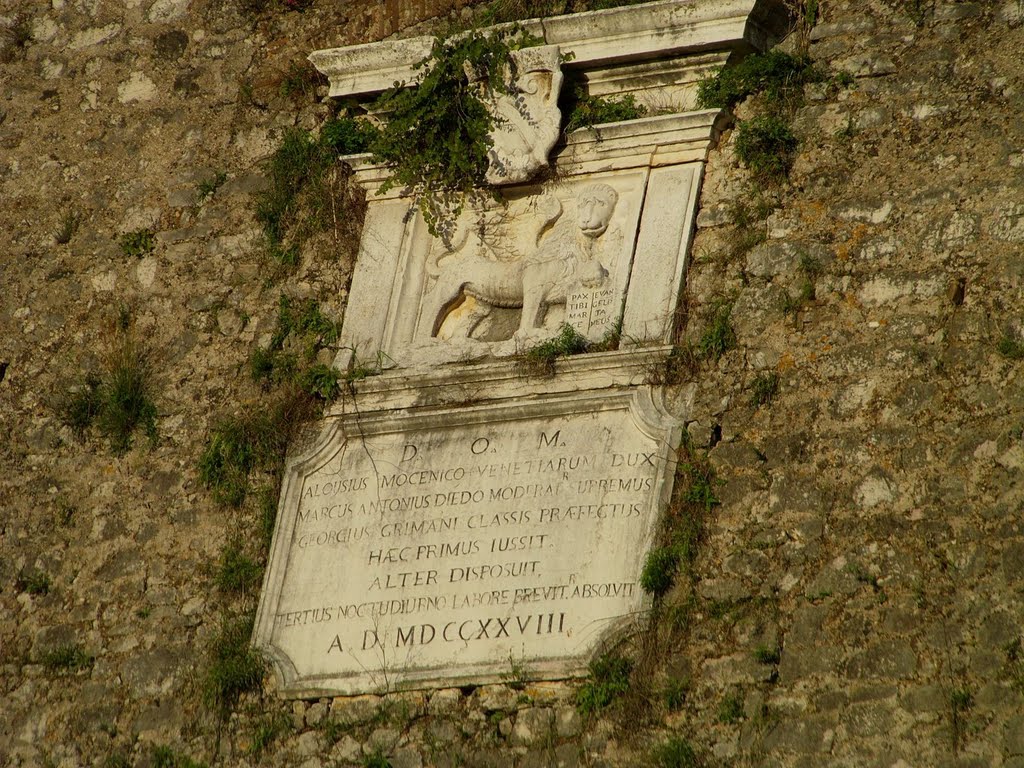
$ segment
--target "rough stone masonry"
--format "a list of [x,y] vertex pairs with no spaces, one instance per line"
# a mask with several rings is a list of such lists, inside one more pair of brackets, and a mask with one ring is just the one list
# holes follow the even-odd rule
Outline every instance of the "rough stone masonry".
[[[362,765],[378,750],[395,766],[649,765],[651,749],[682,732],[711,764],[746,766],[1024,766],[1024,698],[1020,657],[1024,539],[1021,528],[1022,370],[1009,342],[1021,341],[1024,162],[1021,7],[1010,2],[824,2],[806,41],[815,63],[853,76],[853,87],[808,86],[794,123],[800,144],[789,180],[761,206],[728,132],[709,159],[688,282],[689,295],[730,300],[738,345],[676,394],[692,399],[689,435],[717,467],[720,500],[696,568],[698,594],[683,642],[660,657],[649,720],[622,725],[620,712],[582,721],[571,686],[506,683],[422,693],[282,703],[271,689],[244,697],[225,727],[202,705],[197,680],[226,599],[210,583],[223,547],[250,519],[218,507],[197,481],[196,463],[215,418],[253,404],[260,395],[243,368],[249,355],[273,330],[279,293],[320,299],[325,312],[342,317],[349,263],[305,259],[294,274],[267,287],[251,195],[265,184],[262,165],[287,125],[316,126],[324,113],[314,96],[281,85],[311,49],[383,38],[448,12],[447,4],[314,4],[304,14],[278,6],[253,21],[240,2],[3,1],[0,5],[0,228],[3,232],[0,397],[3,514],[0,518],[0,762],[15,765],[151,765],[158,746],[195,760],[233,765]],[[116,458],[96,436],[82,444],[58,417],[55,404],[103,355],[121,303],[130,308],[138,334],[152,346],[159,439]],[[93,658],[78,670],[47,666],[47,652],[71,644]],[[153,230],[153,252],[128,258],[117,243],[123,232]],[[759,373],[777,373],[780,389],[771,404],[753,405],[751,386]],[[67,210],[83,217],[69,243],[53,237]],[[219,170],[227,181],[202,201],[196,188]],[[685,334],[698,339],[704,314],[694,301]]]

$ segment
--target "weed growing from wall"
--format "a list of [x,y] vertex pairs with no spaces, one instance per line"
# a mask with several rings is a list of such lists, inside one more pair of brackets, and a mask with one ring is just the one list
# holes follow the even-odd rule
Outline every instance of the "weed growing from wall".
[[45,572],[34,569],[21,569],[16,577],[14,585],[17,592],[38,596],[43,596],[49,593],[51,586],[51,581],[49,576]]
[[338,156],[366,151],[372,137],[372,127],[347,117],[340,117],[325,122],[316,138],[302,128],[291,128],[285,132],[278,147],[267,163],[268,187],[255,198],[255,217],[262,228],[270,257],[283,266],[292,267],[298,264],[302,249],[308,239],[321,232],[332,231],[335,242],[354,236],[353,227],[358,228],[362,215],[362,195],[349,182],[347,167],[338,162]]
[[290,11],[302,12],[311,7],[313,0],[237,0],[239,9],[248,16],[255,17],[272,13],[284,13]]
[[226,719],[241,694],[260,690],[267,665],[260,654],[250,647],[249,642],[253,627],[253,618],[246,616],[234,618],[225,618],[208,650],[207,664],[202,683],[203,698],[207,705]]
[[235,538],[230,541],[222,550],[215,581],[218,588],[223,592],[241,596],[254,593],[261,583],[263,572],[262,566],[245,552],[241,539]]
[[701,358],[695,347],[686,340],[681,343],[673,346],[668,355],[662,360],[650,366],[646,372],[645,379],[646,383],[654,385],[675,385],[690,380],[700,370]]
[[141,429],[153,444],[158,438],[156,424],[157,410],[152,398],[151,367],[148,354],[136,340],[131,328],[121,331],[104,360],[103,374],[87,373],[82,382],[57,406],[62,422],[71,428],[83,440],[94,425],[109,442],[114,454],[123,454],[129,449],[135,432]]
[[155,248],[155,233],[149,229],[141,229],[129,232],[120,235],[118,242],[125,256],[141,258],[151,253]]
[[606,332],[601,341],[591,342],[583,336],[573,327],[568,324],[563,323],[557,335],[534,346],[524,352],[519,361],[520,372],[524,375],[553,376],[555,372],[556,361],[560,358],[586,353],[607,351],[617,349],[621,338],[621,330],[618,326]]
[[584,84],[577,83],[569,91],[570,95],[563,109],[563,115],[567,115],[564,128],[566,132],[581,128],[587,128],[600,124],[636,119],[647,115],[647,109],[644,105],[636,103],[635,97],[631,94],[618,97],[601,97],[588,95]]
[[653,750],[651,754],[651,765],[655,768],[699,768],[706,764],[686,738],[681,736],[674,736]]
[[[290,732],[292,728],[290,719],[282,712],[262,716],[255,722],[251,741],[247,752],[257,758],[266,752],[272,744],[282,736]],[[323,722],[334,722],[329,718],[325,718]],[[327,746],[331,746],[334,742],[329,742]]]
[[67,209],[62,212],[58,225],[53,233],[54,239],[57,244],[64,245],[69,243],[77,232],[84,217],[81,213],[73,209]]
[[177,752],[165,745],[158,745],[153,748],[151,763],[152,768],[206,768],[206,764],[201,762],[197,762],[187,755]]
[[68,643],[60,645],[42,654],[39,661],[48,671],[56,673],[69,673],[90,668],[94,661],[93,656],[87,653],[80,645]]
[[1019,360],[1024,359],[1024,344],[1009,334],[1004,334],[997,343],[996,347],[998,352],[1004,357],[1011,360]]
[[576,702],[578,709],[583,716],[593,715],[610,706],[615,700],[629,689],[630,676],[633,666],[632,661],[616,653],[612,653],[595,659],[589,666],[590,675],[577,692]]
[[948,704],[950,712],[950,720],[952,735],[952,744],[954,752],[958,753],[963,747],[967,737],[969,714],[974,705],[974,697],[967,688],[957,688],[950,691],[948,695]]
[[592,10],[599,10],[647,2],[651,0],[492,0],[485,8],[480,18],[482,25],[497,24]]
[[216,171],[212,177],[203,180],[198,183],[196,188],[198,201],[202,203],[214,194],[227,180],[227,174],[223,171]]
[[304,59],[298,62],[293,62],[283,74],[279,86],[280,94],[297,102],[312,102],[316,100],[318,87],[326,84],[327,80],[308,60]]
[[24,58],[26,50],[33,39],[31,17],[27,14],[18,14],[13,19],[12,23],[8,26],[0,29],[0,41],[2,45],[0,49],[0,62],[12,62],[20,58]]
[[772,203],[756,190],[751,192],[752,201],[738,200],[731,205],[730,214],[733,227],[729,235],[726,259],[730,262],[739,258],[767,239],[767,229],[764,223],[774,208]]
[[1004,673],[1012,688],[1020,695],[1024,696],[1024,650],[1020,639],[1016,639],[1008,643],[1004,648],[1005,658]]
[[732,692],[723,697],[719,705],[717,716],[718,722],[725,724],[730,725],[740,722],[744,716],[743,702],[738,692]]
[[328,319],[320,310],[319,303],[312,299],[298,300],[282,294],[279,299],[277,324],[267,349],[258,349],[250,356],[250,371],[254,380],[266,387],[290,383],[303,391],[326,402],[333,400],[340,392],[340,373],[329,364],[316,361],[323,350],[333,350],[340,334],[340,325]]
[[700,546],[704,538],[707,518],[714,507],[719,504],[716,492],[717,481],[711,466],[684,441],[677,469],[672,502],[666,511],[659,545],[648,553],[640,578],[641,587],[656,598],[662,598],[675,583],[680,572],[691,573]]
[[728,351],[736,346],[737,338],[731,324],[732,303],[728,302],[722,302],[712,306],[709,314],[709,318],[702,333],[697,342],[696,349],[701,358],[714,361],[719,359]]
[[360,764],[362,768],[392,768],[390,761],[379,747],[372,753],[364,755]]
[[735,147],[738,158],[744,163],[758,181],[765,183],[779,182],[786,178],[794,160],[798,142],[787,121],[776,115],[760,115],[739,123]]
[[801,277],[797,292],[795,296],[788,292],[784,293],[781,308],[784,314],[796,319],[800,311],[813,302],[816,297],[816,281],[822,272],[821,263],[814,257],[804,252],[800,257],[798,271]]
[[588,351],[589,343],[575,328],[567,324],[563,324],[558,334],[550,339],[540,343],[529,349],[523,354],[522,365],[525,373],[550,376],[554,374],[555,368],[555,361],[560,357],[570,356],[584,353]]
[[316,403],[308,394],[291,387],[285,387],[268,403],[264,403],[258,408],[251,408],[238,415],[224,418],[217,422],[199,460],[199,477],[218,503],[232,507],[240,507],[249,493],[251,476],[255,471],[279,476],[288,443],[303,423],[316,413]]
[[702,80],[698,85],[697,105],[703,109],[720,108],[731,108],[750,95],[760,94],[772,112],[776,112],[800,100],[804,83],[819,81],[822,77],[807,58],[792,56],[777,49],[763,54],[749,55],[735,66],[722,69],[715,76]]
[[778,374],[773,372],[758,374],[751,383],[751,405],[756,408],[771,405],[778,393],[780,384],[780,380]]
[[731,108],[747,97],[756,96],[760,114],[749,120],[737,122],[736,154],[760,183],[774,184],[785,180],[793,163],[798,142],[790,127],[792,115],[802,102],[804,84],[823,80],[823,75],[812,66],[808,58],[793,56],[774,49],[766,53],[748,56],[736,65],[719,71],[715,76],[702,80],[698,86],[697,105],[704,108]]

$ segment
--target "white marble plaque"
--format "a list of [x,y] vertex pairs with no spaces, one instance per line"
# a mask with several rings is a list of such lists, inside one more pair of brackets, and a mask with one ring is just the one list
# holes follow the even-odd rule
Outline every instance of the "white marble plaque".
[[316,447],[289,462],[269,569],[258,614],[255,642],[275,661],[286,695],[350,694],[497,680],[513,661],[541,679],[578,674],[605,642],[623,630],[648,603],[637,581],[670,485],[679,430],[643,390],[578,394],[533,403],[458,409],[428,416],[341,418],[329,423]]

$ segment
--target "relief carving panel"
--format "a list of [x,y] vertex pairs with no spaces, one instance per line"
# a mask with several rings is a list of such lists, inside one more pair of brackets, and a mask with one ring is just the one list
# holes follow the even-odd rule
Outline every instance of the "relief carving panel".
[[555,334],[564,322],[590,340],[598,341],[619,324],[628,280],[646,170],[593,179],[576,180],[546,187],[521,190],[503,206],[464,212],[448,246],[410,222],[409,245],[401,280],[403,284],[390,310],[393,322],[385,352],[400,363],[441,362],[513,355]]
[[531,179],[549,163],[549,154],[557,141],[561,130],[561,113],[557,104],[563,80],[560,51],[556,44],[526,48],[512,51],[506,73],[506,93],[491,91],[487,101],[496,124],[491,134],[493,145],[489,153],[489,168],[485,178],[488,183],[496,186],[522,183]]

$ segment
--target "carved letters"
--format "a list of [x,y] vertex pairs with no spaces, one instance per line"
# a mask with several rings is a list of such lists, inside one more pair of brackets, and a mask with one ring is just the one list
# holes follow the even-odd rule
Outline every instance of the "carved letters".
[[[285,492],[294,513],[277,533],[275,558],[287,558],[288,568],[274,573],[276,600],[264,605],[258,630],[273,656],[288,672],[293,685],[318,685],[329,679],[332,691],[374,690],[444,676],[494,676],[493,666],[514,655],[549,673],[566,674],[583,664],[587,654],[624,623],[643,601],[637,580],[672,457],[668,433],[652,439],[630,400],[619,397],[609,407],[590,413],[476,423],[477,419],[448,413],[443,432],[434,427],[345,437],[339,431],[300,463],[308,469],[290,474]],[[460,663],[457,672],[449,664],[457,651]]]

